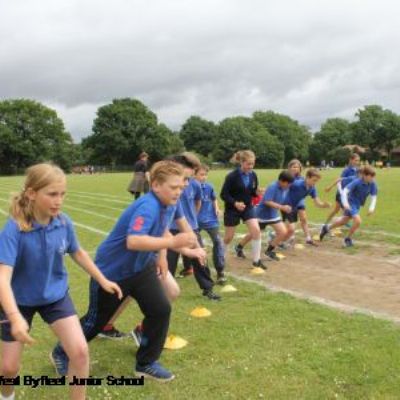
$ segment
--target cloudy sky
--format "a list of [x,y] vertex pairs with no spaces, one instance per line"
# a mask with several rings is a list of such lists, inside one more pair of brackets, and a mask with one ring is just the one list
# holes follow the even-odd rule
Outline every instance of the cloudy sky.
[[32,98],[56,109],[76,141],[89,134],[97,108],[119,97],[136,97],[156,112],[160,121],[177,130],[191,114],[217,121],[232,115],[250,115],[253,111],[269,109],[289,115],[316,130],[326,118],[338,116],[351,119],[358,108],[368,104],[379,104],[400,114],[400,53],[399,2],[386,0],[112,0],[0,0],[0,98]]

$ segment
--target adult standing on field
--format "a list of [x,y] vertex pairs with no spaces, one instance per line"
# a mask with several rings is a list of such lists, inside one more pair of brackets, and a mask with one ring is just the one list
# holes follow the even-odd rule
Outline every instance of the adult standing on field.
[[149,190],[149,155],[144,151],[140,153],[140,154],[138,159],[134,165],[134,176],[128,188],[128,190],[131,194],[135,196],[135,200],[139,198],[142,192],[146,194]]

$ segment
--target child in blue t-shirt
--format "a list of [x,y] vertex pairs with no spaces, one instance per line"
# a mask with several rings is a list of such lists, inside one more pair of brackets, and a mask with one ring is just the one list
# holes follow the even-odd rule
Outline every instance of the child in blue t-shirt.
[[200,183],[201,191],[201,206],[197,216],[199,230],[205,230],[211,238],[213,245],[213,260],[214,266],[217,272],[217,283],[223,284],[227,281],[224,273],[225,261],[223,241],[222,240],[219,233],[219,222],[218,218],[220,214],[218,203],[214,189],[210,183],[206,182],[208,174],[209,168],[203,164],[195,170],[195,179]]
[[[111,298],[123,297],[120,288],[101,273],[89,256],[80,246],[76,238],[72,222],[67,215],[60,212],[66,191],[66,178],[62,170],[54,165],[43,163],[28,168],[23,190],[12,198],[9,219],[0,234],[0,302],[4,310],[0,318],[3,322],[1,328],[2,350],[0,375],[10,379],[17,376],[20,369],[22,352],[25,345],[35,342],[29,334],[34,316],[37,312],[59,338],[71,360],[68,371],[69,377],[87,378],[89,374],[89,358],[87,344],[69,294],[67,272],[63,260],[65,254],[69,253],[73,260],[91,275]],[[85,398],[85,386],[70,386],[71,398]],[[1,386],[1,394],[8,399],[14,399],[13,386]]]
[[342,171],[340,178],[336,180],[333,184],[325,188],[325,192],[329,192],[334,186],[338,187],[335,198],[335,205],[333,209],[328,216],[324,224],[328,224],[332,219],[340,210],[342,208],[341,199],[341,191],[353,180],[358,177],[359,171],[358,167],[360,162],[360,158],[358,154],[354,153],[350,157],[348,166]]
[[[275,248],[288,239],[291,235],[284,223],[282,222],[281,213],[285,212],[288,213],[292,210],[291,206],[285,204],[290,185],[294,182],[294,176],[288,171],[282,171],[279,175],[277,180],[267,187],[260,202],[256,208],[256,214],[261,231],[264,231],[267,226],[271,226],[275,233],[275,237],[271,240],[265,253],[270,260],[279,261],[279,258],[275,252]],[[242,243],[247,243],[251,240],[251,236],[248,233],[243,240],[242,238]]]
[[[108,236],[98,248],[95,260],[104,275],[116,281],[122,289],[123,297],[119,299],[114,298],[107,293],[94,281],[90,281],[90,298],[88,312],[81,319],[82,328],[87,341],[92,340],[108,322],[128,296],[135,299],[144,315],[141,343],[136,355],[136,364],[135,371],[138,376],[146,376],[161,381],[169,381],[175,377],[172,373],[160,365],[158,361],[163,348],[168,330],[171,310],[170,302],[162,281],[168,278],[168,266],[165,249],[176,249],[191,257],[195,251],[187,247],[195,246],[196,238],[191,232],[171,236],[168,229],[173,220],[182,218],[182,211],[176,206],[183,187],[183,169],[176,162],[162,161],[155,164],[151,171],[151,191],[132,203],[122,214]],[[59,373],[65,373],[68,360],[62,347],[58,345],[52,352],[58,361]]]
[[344,240],[344,246],[349,247],[353,246],[352,236],[360,226],[362,221],[360,215],[360,208],[364,205],[366,200],[369,195],[372,197],[367,216],[372,215],[376,206],[378,188],[375,182],[375,170],[369,166],[365,166],[360,170],[361,177],[353,180],[343,189],[341,199],[344,211],[344,215],[337,221],[332,224],[328,224],[323,225],[320,234],[321,241],[330,230],[347,224],[352,218],[353,222],[347,236]]
[[309,196],[313,199],[314,205],[319,208],[329,208],[330,204],[327,202],[323,202],[318,196],[315,186],[322,176],[316,168],[310,168],[306,174],[305,179],[298,179],[293,182],[290,187],[287,196],[285,200],[285,204],[291,206],[291,212],[284,211],[282,214],[284,222],[287,222],[288,236],[293,236],[295,232],[295,225],[298,220],[299,211],[304,203],[305,198]]

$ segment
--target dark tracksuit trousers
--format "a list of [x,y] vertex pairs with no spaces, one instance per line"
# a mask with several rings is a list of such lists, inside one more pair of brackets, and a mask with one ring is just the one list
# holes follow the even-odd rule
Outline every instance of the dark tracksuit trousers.
[[[144,316],[142,325],[143,331],[143,337],[139,348],[136,355],[136,360],[138,364],[145,365],[153,362],[159,359],[165,342],[168,330],[171,311],[170,303],[162,286],[156,270],[155,264],[150,264],[141,271],[133,276],[116,282],[120,287],[123,293],[123,297],[120,301],[116,295],[107,292],[102,289],[97,282],[91,279],[90,284],[90,299],[88,311],[80,320],[85,337],[88,342],[96,336],[108,322],[126,297],[130,296],[136,300]],[[57,346],[61,347],[60,343]]]
[[[209,290],[213,288],[214,283],[211,277],[210,269],[209,269],[208,265],[202,266],[197,259],[193,259],[183,256],[183,262],[185,266],[192,265],[194,273],[195,278],[199,286],[203,290]],[[174,277],[176,272],[176,271],[180,254],[172,250],[168,250],[167,255],[168,266],[169,270]],[[199,243],[202,243],[201,238],[199,232],[195,229],[195,233],[198,239]],[[177,235],[180,232],[177,230],[169,230],[173,235]]]

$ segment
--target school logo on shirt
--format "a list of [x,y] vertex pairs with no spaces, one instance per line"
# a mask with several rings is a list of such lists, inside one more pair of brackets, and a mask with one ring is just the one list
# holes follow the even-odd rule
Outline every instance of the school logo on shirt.
[[142,229],[144,222],[144,218],[140,216],[136,218],[133,224],[132,229],[134,231],[140,231]]
[[58,251],[60,255],[65,255],[66,253],[67,248],[65,240],[66,239],[62,239],[62,243],[59,248]]

